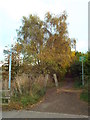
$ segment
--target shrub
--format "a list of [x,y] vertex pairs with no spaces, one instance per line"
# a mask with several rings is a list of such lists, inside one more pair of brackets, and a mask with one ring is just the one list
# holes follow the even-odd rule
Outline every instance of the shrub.
[[18,86],[16,83],[14,89],[13,88],[12,102],[14,101],[15,102],[18,104],[19,102],[21,105],[21,106],[25,107],[25,106],[34,104],[38,102],[45,94],[46,90],[45,92],[44,83],[44,79],[45,81],[44,76],[40,75],[41,76],[32,77],[32,79],[28,78],[26,74],[25,77],[23,74],[22,76],[18,76],[16,82],[17,84],[18,82]]
[[40,99],[40,98],[44,96],[45,92],[44,88],[40,90],[38,90],[35,94],[33,91],[33,94],[28,96],[25,96],[21,97],[21,102],[23,106],[27,106],[29,103],[31,105],[37,103]]

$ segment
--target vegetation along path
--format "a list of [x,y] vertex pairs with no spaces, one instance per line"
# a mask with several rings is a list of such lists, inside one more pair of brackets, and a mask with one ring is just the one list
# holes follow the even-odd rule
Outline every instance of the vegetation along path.
[[79,95],[80,97],[81,90],[77,90],[73,89],[73,82],[70,81],[72,80],[67,80],[67,81],[64,85],[64,86],[58,89],[54,88],[52,88],[48,89],[46,94],[41,102],[31,108],[31,110],[35,111],[46,112],[61,113],[71,114],[82,115],[88,115],[88,105],[87,103],[82,101],[81,99],[80,101]]

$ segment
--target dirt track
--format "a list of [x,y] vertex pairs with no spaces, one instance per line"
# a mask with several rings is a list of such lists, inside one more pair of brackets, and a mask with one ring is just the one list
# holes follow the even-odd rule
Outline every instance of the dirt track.
[[68,82],[63,86],[63,87],[57,90],[56,88],[48,89],[46,94],[42,102],[33,107],[31,110],[35,111],[46,112],[63,113],[70,114],[84,115],[88,115],[88,104],[80,100],[79,95],[79,93],[82,91],[78,90],[73,90],[72,88],[73,84]]

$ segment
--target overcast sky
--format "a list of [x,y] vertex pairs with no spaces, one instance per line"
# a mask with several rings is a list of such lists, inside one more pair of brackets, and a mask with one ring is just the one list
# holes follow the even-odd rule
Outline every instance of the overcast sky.
[[71,38],[76,38],[77,42],[77,50],[83,52],[89,51],[88,50],[88,1],[90,0],[0,0],[0,60],[4,60],[3,49],[5,49],[5,46],[9,45],[9,47],[11,43],[11,39],[14,38],[14,42],[16,41],[15,36],[16,38],[16,29],[18,29],[21,24],[22,15],[23,16],[29,16],[29,14],[37,14],[41,19],[45,19],[44,18],[45,13],[49,11],[52,13],[57,14],[55,15],[62,13],[65,9],[68,15],[68,20],[67,20],[69,24],[68,26],[69,36]]

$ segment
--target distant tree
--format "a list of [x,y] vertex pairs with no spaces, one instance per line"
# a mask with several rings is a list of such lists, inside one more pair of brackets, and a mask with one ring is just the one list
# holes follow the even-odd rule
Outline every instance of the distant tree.
[[85,57],[85,60],[83,61],[84,71],[84,77],[87,76],[89,76],[90,60],[89,59],[89,52],[84,53],[78,52],[76,52],[75,61],[73,61],[70,67],[70,72],[71,70],[72,77],[81,77],[82,73],[82,62],[80,61],[79,60],[80,57],[83,56]]

